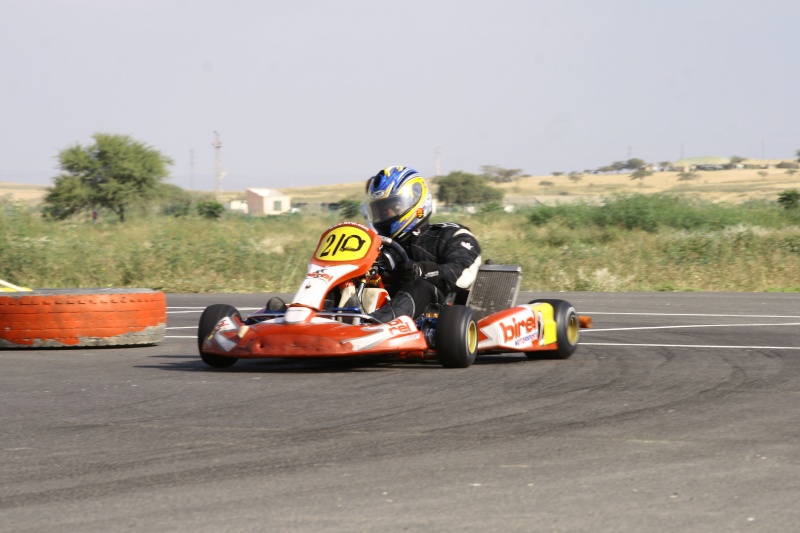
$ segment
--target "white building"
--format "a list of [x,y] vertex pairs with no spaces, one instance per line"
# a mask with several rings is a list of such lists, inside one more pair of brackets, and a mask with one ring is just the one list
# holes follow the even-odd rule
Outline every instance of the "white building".
[[228,207],[229,210],[235,212],[246,214],[248,213],[248,206],[246,201],[240,200],[233,200],[229,202]]
[[285,195],[274,189],[246,189],[246,201],[249,214],[255,216],[279,214],[289,212],[291,208],[291,200],[290,196]]

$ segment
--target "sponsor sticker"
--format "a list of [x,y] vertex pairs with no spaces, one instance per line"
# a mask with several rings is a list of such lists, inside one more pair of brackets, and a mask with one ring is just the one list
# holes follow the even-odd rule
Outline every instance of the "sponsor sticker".
[[526,346],[531,344],[539,338],[539,322],[534,315],[522,318],[512,317],[501,320],[498,324],[503,336],[503,343],[507,345],[518,347]]

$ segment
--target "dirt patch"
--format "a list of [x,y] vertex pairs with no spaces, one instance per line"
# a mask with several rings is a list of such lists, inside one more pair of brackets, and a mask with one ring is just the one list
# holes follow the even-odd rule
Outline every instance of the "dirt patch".
[[21,201],[35,203],[40,203],[43,199],[47,192],[47,187],[43,186],[29,185],[4,182],[0,182],[0,200],[15,201]]

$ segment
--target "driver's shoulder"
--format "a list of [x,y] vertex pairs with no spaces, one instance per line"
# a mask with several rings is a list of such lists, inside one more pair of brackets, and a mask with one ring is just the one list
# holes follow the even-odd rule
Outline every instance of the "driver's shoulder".
[[450,232],[454,233],[460,230],[464,230],[469,231],[469,228],[461,224],[453,222],[438,222],[429,226],[430,231],[443,232]]
[[475,237],[474,236],[467,226],[452,222],[442,222],[430,225],[429,230],[439,236],[439,238],[448,239],[453,237],[462,235]]

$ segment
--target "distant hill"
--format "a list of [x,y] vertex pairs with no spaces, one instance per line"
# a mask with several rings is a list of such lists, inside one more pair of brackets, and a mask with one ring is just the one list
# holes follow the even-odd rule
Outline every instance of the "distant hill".
[[[504,191],[504,203],[519,205],[564,202],[582,199],[591,199],[613,194],[638,193],[647,194],[665,192],[691,196],[713,201],[740,203],[752,200],[774,200],[783,189],[800,188],[800,172],[792,174],[783,169],[771,168],[766,170],[748,169],[697,171],[695,179],[681,180],[678,172],[657,172],[640,180],[630,179],[630,173],[610,174],[582,174],[579,180],[573,180],[566,176],[525,176],[511,182],[492,185]],[[342,184],[284,188],[278,190],[292,197],[292,203],[326,203],[349,199],[362,200],[364,192],[364,181]],[[46,193],[46,186],[40,186],[0,182],[0,200],[40,202]],[[221,200],[244,199],[244,191],[224,191]],[[435,191],[435,178],[432,182]]]
[[[579,180],[573,181],[567,176],[525,176],[511,182],[491,185],[504,191],[504,203],[519,205],[564,202],[582,199],[591,199],[613,194],[633,194],[672,193],[690,196],[716,202],[742,203],[753,200],[774,200],[781,191],[792,188],[800,188],[800,172],[790,174],[784,169],[771,168],[766,170],[745,169],[698,171],[694,180],[681,180],[679,172],[657,172],[640,180],[631,179],[629,172],[617,174],[582,174]],[[337,185],[280,189],[283,193],[291,196],[293,202],[333,202],[349,198],[362,200],[364,192],[364,182]],[[435,178],[432,184],[435,190]]]

